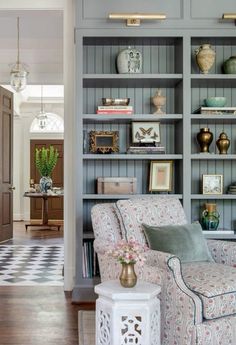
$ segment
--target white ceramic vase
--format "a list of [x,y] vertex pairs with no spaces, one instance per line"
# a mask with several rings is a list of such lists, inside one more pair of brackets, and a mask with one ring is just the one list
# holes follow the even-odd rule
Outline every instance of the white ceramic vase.
[[207,74],[213,65],[214,65],[216,52],[212,49],[210,44],[204,44],[199,47],[199,48],[195,50],[196,61],[198,66],[200,70],[203,74]]
[[123,50],[118,54],[117,59],[117,70],[119,74],[140,73],[142,72],[142,56],[141,52],[134,48],[128,47],[128,48]]

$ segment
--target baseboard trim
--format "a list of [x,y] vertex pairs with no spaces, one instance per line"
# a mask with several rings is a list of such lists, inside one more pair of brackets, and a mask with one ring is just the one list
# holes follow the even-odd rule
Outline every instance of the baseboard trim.
[[13,221],[23,221],[23,217],[24,218],[22,214],[13,214]]
[[85,304],[89,303],[94,304],[98,296],[94,291],[94,288],[90,287],[81,287],[75,286],[72,292],[72,303],[77,304]]

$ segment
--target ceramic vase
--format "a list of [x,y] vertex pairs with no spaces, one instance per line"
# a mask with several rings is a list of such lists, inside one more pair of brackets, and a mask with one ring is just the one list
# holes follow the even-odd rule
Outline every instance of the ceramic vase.
[[153,113],[156,114],[165,114],[165,113],[162,109],[162,105],[163,107],[166,103],[166,97],[162,95],[162,93],[161,89],[157,89],[157,91],[153,97],[152,96],[152,101],[153,103],[156,107],[157,108],[155,112]]
[[203,74],[207,74],[213,65],[214,65],[216,52],[212,49],[210,44],[204,44],[199,47],[199,48],[195,50],[196,61],[198,66],[200,70]]
[[207,204],[206,202],[204,211],[202,212],[201,223],[203,230],[217,230],[219,223],[220,216],[217,210],[216,209],[216,204],[211,203]]
[[199,133],[197,135],[197,140],[199,144],[200,148],[200,152],[205,153],[209,153],[209,147],[213,139],[213,135],[210,131],[209,128],[201,128]]
[[141,52],[134,48],[128,47],[129,48],[123,50],[118,54],[117,59],[117,67],[118,73],[122,74],[141,73],[142,71],[142,56]]
[[227,154],[228,149],[230,145],[230,141],[227,136],[226,133],[222,132],[219,137],[217,141],[216,140],[216,144],[220,154]]
[[230,58],[223,63],[223,72],[226,74],[236,74],[236,56],[231,56]]
[[120,281],[120,283],[123,287],[130,288],[135,286],[137,282],[137,277],[134,268],[134,264],[132,263],[126,264],[128,263],[122,263],[122,269],[121,273],[119,277]]
[[48,176],[42,176],[40,179],[39,183],[40,187],[40,191],[43,193],[48,193],[46,192],[52,188],[52,179]]

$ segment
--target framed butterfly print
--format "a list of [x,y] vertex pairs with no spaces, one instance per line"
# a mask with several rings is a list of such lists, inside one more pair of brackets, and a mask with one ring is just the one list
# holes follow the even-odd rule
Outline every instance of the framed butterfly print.
[[154,142],[159,143],[160,141],[160,122],[132,122],[132,142],[135,143],[152,143]]

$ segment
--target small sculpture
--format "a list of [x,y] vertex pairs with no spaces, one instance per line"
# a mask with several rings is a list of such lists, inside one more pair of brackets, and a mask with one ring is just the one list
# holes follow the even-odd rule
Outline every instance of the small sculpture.
[[157,110],[153,113],[156,114],[165,114],[165,112],[160,108],[163,106],[165,106],[166,102],[166,97],[162,95],[162,93],[161,89],[157,89],[157,91],[153,97],[152,98],[153,104],[156,106]]
[[230,141],[227,136],[226,133],[222,132],[219,136],[218,140],[216,141],[216,145],[218,149],[220,154],[227,154],[227,151],[230,145]]

